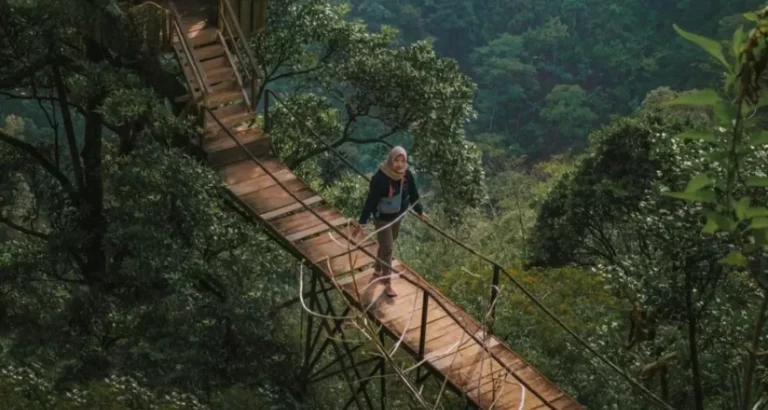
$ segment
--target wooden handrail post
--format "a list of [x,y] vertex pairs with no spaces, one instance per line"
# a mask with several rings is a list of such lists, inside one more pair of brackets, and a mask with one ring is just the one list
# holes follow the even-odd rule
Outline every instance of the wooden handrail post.
[[421,324],[419,346],[419,360],[424,358],[426,339],[427,316],[429,301],[429,292],[423,292],[422,315],[421,320]]

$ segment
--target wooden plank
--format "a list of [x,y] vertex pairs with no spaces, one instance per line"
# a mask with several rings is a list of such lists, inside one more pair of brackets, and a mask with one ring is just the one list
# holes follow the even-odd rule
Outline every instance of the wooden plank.
[[[212,92],[208,97],[208,107],[213,108],[223,104],[228,104],[240,101],[244,101],[242,90],[237,89],[233,90],[227,90],[216,92]],[[231,88],[232,84],[228,83],[224,83],[224,88]],[[220,83],[219,87],[223,87]]]
[[460,328],[460,330],[452,329],[450,333],[447,332],[434,339],[429,341],[425,349],[436,360],[457,351],[474,345],[478,345],[465,330]]
[[[204,139],[204,148],[206,152],[215,152],[239,146],[235,140],[229,134],[222,130],[213,136]],[[233,132],[237,140],[244,146],[256,141],[268,139],[268,135],[258,128],[252,127]],[[264,156],[265,153],[254,153],[255,156],[259,157]],[[284,165],[281,169],[288,169]]]
[[273,211],[262,214],[260,216],[263,220],[268,221],[281,216],[285,214],[299,210],[304,208],[304,205],[310,206],[321,203],[325,200],[321,197],[316,195],[305,200],[301,201],[295,201],[289,205],[277,209]]
[[248,111],[241,111],[224,117],[217,115],[215,116],[219,121],[218,123],[210,113],[206,113],[206,130],[215,135],[216,134],[223,133],[222,137],[226,136],[226,133],[219,124],[220,121],[224,126],[224,128],[230,129],[230,131],[241,130],[245,127],[244,123],[251,123],[255,117],[255,114]]
[[429,359],[430,363],[436,368],[440,370],[443,374],[447,374],[451,370],[460,368],[467,361],[473,359],[478,352],[482,349],[476,342],[472,341],[465,336],[463,340],[460,338],[456,338],[454,342],[461,340],[458,350],[452,353],[439,358]]
[[[322,261],[318,262],[322,270],[327,274],[335,276],[341,275],[364,267],[374,263],[374,259],[373,259],[360,249],[352,252],[343,254],[329,260],[329,262]],[[375,255],[377,250],[378,245],[376,244],[365,247],[367,251]]]
[[214,68],[209,70],[205,70],[206,76],[210,86],[221,82],[228,81],[232,82],[236,84],[236,79],[234,69],[230,66],[220,66],[222,67]]
[[[324,223],[322,220],[317,218],[311,211],[305,209],[294,213],[271,221],[270,224],[284,236],[288,236],[295,233],[311,228]],[[329,221],[343,216],[338,210],[326,205],[311,209],[322,218]]]
[[192,46],[196,48],[206,45],[211,43],[218,42],[218,32],[216,28],[212,27],[205,27],[203,29],[191,32],[188,32],[187,36],[189,39]]
[[196,47],[196,52],[198,57],[200,61],[202,61],[218,57],[224,56],[225,53],[222,45],[217,43],[213,43],[200,47]]
[[207,73],[219,68],[228,67],[232,68],[229,61],[226,56],[222,56],[215,58],[202,62],[201,63],[203,70]]
[[[478,380],[472,380],[466,384],[463,391],[476,402],[488,407],[497,399],[501,399],[501,389],[504,378],[508,375],[506,370],[497,364],[497,368],[489,369],[482,368],[482,378]],[[497,406],[493,408],[499,408]]]
[[[230,164],[217,169],[217,173],[223,181],[225,186],[236,184],[245,181],[267,175],[263,168],[249,158],[236,163]],[[280,162],[273,158],[258,158],[267,170],[274,173],[287,168]]]
[[[328,260],[354,250],[358,247],[367,247],[375,243],[371,238],[362,244],[358,244],[348,241],[347,238],[339,235],[335,231],[330,231],[328,235],[321,235],[299,243],[296,245],[300,252],[305,255],[310,261],[315,262],[328,258]],[[377,248],[374,248],[373,254],[376,254]]]
[[[243,102],[238,102],[240,103],[236,103],[218,107],[212,110],[213,114],[215,114],[217,118],[226,124],[225,120],[232,118],[236,116],[242,116],[252,114],[249,107]],[[214,120],[211,118],[212,122]]]
[[[227,188],[237,196],[240,197],[278,184],[278,182],[285,183],[296,179],[296,177],[289,169],[284,169],[276,172],[271,175],[265,175],[238,183],[229,185]],[[254,161],[254,166],[261,168],[255,163]]]
[[[317,225],[305,230],[286,236],[286,239],[291,242],[299,240],[331,229],[329,226],[324,223],[319,224],[321,225]],[[329,220],[330,225],[337,228],[341,226],[350,222],[350,220],[343,216],[330,221]]]
[[[388,315],[383,321],[387,326],[393,329],[396,329],[398,334],[405,332],[410,329],[418,328],[421,324],[422,312],[422,296],[417,296],[418,300],[414,309],[412,309],[410,304]],[[436,305],[429,305],[427,312],[427,320],[428,322],[435,318],[436,315],[442,315],[442,308]]]
[[[276,185],[244,196],[240,198],[243,201],[257,214],[261,214],[281,208],[295,202],[294,198],[280,186]],[[303,200],[315,195],[313,191],[307,188],[301,180],[293,180],[284,184],[298,199]]]

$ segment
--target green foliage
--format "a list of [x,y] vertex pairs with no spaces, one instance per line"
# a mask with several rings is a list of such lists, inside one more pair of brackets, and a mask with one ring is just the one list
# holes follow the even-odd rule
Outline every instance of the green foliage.
[[[485,198],[484,179],[479,150],[465,138],[464,124],[475,114],[471,105],[474,89],[472,81],[460,72],[454,60],[438,57],[429,42],[421,41],[399,48],[394,42],[395,31],[384,27],[380,33],[369,33],[363,24],[345,20],[346,7],[321,0],[298,3],[287,0],[270,1],[269,32],[256,35],[252,42],[262,63],[265,86],[290,89],[285,105],[274,103],[270,118],[271,130],[281,155],[290,166],[295,167],[327,151],[312,132],[335,147],[345,147],[366,153],[365,145],[391,145],[398,139],[406,139],[410,154],[424,175],[434,179],[435,187],[445,187],[446,209],[457,211],[479,205]],[[382,160],[377,157],[374,167]],[[362,164],[370,169],[372,164]]]
[[[596,115],[595,125],[605,123],[614,114],[627,115],[640,106],[644,94],[660,86],[674,86],[684,89],[712,86],[711,74],[724,63],[711,55],[701,58],[691,50],[681,46],[671,24],[700,27],[703,32],[711,34],[726,30],[729,37],[743,20],[739,12],[754,6],[754,2],[738,0],[695,7],[690,0],[660,1],[620,0],[607,5],[597,0],[511,1],[428,2],[421,0],[353,0],[352,16],[361,18],[373,28],[389,25],[400,28],[402,41],[409,42],[427,38],[433,39],[438,54],[455,58],[479,86],[476,102],[478,117],[470,126],[470,139],[477,140],[480,134],[502,134],[507,146],[519,146],[525,154],[536,158],[584,146],[588,132],[582,130],[571,138],[558,140],[552,136],[574,129],[568,123],[555,127],[540,112],[553,88],[563,84],[580,85],[587,96],[585,108]],[[709,42],[711,51],[726,56],[733,43],[729,41],[726,47]],[[704,71],[690,69],[691,61],[701,62]]]

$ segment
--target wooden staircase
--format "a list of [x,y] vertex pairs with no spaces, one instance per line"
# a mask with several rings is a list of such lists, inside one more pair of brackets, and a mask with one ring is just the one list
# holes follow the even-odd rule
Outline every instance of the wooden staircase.
[[202,0],[193,0],[171,5],[177,16],[181,34],[170,39],[188,84],[189,94],[179,100],[187,100],[193,106],[199,102],[210,109],[213,117],[207,110],[200,116],[205,135],[201,143],[207,162],[219,175],[231,194],[294,256],[310,264],[328,280],[337,283],[346,297],[396,340],[403,336],[403,348],[415,357],[426,357],[422,367],[448,382],[456,390],[461,392],[482,409],[538,410],[543,409],[575,410],[583,407],[519,356],[500,339],[484,333],[480,324],[424,280],[401,260],[391,263],[403,274],[392,280],[399,294],[394,300],[382,296],[383,286],[369,286],[377,243],[372,239],[358,245],[349,233],[355,223],[329,204],[273,155],[268,135],[255,125],[256,116],[243,77],[233,63],[234,58],[221,31],[207,22],[209,15]]
[[[176,7],[179,16],[193,54],[202,70],[203,80],[206,84],[202,86],[193,71],[194,61],[189,61],[181,39],[173,37],[172,44],[185,76],[188,80],[191,93],[176,100],[181,101],[205,99],[204,103],[229,130],[252,152],[265,152],[271,149],[269,137],[261,128],[255,126],[256,114],[250,105],[248,94],[242,84],[242,80],[233,63],[233,58],[221,33],[216,27],[211,26],[194,7]],[[212,118],[207,112],[204,121],[206,133],[202,147],[210,164],[215,167],[247,158],[243,151]]]

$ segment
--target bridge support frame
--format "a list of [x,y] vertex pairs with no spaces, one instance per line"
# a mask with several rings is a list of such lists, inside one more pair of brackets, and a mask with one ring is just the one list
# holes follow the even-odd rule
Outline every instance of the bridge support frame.
[[[367,341],[353,341],[344,329],[347,315],[352,311],[348,305],[340,309],[335,306],[329,292],[335,290],[334,285],[327,283],[322,274],[310,269],[310,293],[304,304],[311,313],[306,312],[302,303],[302,315],[307,317],[305,328],[303,332],[304,343],[303,362],[300,378],[307,384],[313,384],[340,375],[344,378],[350,390],[350,396],[341,409],[349,409],[353,404],[360,410],[369,410],[386,409],[386,380],[387,370],[385,358],[373,356],[367,358],[358,353]],[[380,331],[378,337],[382,344],[386,341],[386,335]],[[378,378],[380,383],[370,383]],[[331,355],[327,354],[330,347]]]

